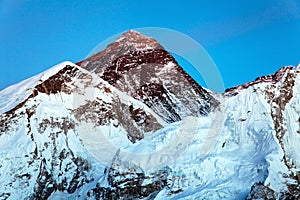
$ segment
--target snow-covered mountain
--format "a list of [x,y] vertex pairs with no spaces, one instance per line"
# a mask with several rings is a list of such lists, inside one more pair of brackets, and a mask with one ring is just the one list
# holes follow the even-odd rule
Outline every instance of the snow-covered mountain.
[[282,68],[273,75],[260,77],[252,82],[228,90],[223,94],[216,94],[199,86],[155,40],[130,30],[101,52],[79,63],[63,62],[40,74],[15,85],[9,87],[0,92],[0,199],[300,199],[300,69],[292,66]]

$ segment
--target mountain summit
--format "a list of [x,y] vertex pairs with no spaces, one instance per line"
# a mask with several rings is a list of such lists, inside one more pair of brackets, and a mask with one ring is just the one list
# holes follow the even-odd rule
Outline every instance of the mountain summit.
[[104,50],[79,63],[63,62],[40,74],[0,91],[0,199],[180,199],[300,199],[300,125],[300,69],[291,66],[283,67],[273,75],[263,76],[249,83],[229,89],[223,94],[216,94],[200,86],[182,69],[171,55],[153,39],[134,31],[128,31]]
[[185,117],[190,116],[197,116],[206,115],[218,105],[218,102],[209,91],[198,85],[178,64],[171,54],[166,51],[157,41],[152,38],[147,37],[135,31],[128,31],[121,35],[116,41],[109,45],[102,51],[81,62],[80,65],[91,72],[95,73],[115,87],[136,99],[144,103],[161,117],[168,123],[179,121]]
[[[112,61],[116,59],[120,56],[127,54],[131,51],[142,51],[154,49],[163,49],[163,47],[154,39],[146,36],[138,32],[133,30],[129,30],[121,35],[117,40],[112,43],[108,45],[106,49],[100,52],[96,53],[90,57],[78,63],[77,64],[85,68],[90,71],[97,72],[95,73],[101,74],[103,73],[101,68],[105,68],[110,66],[112,62]],[[99,67],[98,65],[92,63],[96,62],[103,67]]]

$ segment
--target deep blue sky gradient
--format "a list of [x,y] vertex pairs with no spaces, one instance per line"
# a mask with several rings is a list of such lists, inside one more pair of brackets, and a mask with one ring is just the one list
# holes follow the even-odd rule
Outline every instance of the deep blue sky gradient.
[[46,0],[40,1],[0,0],[0,90],[12,84],[34,75],[62,61],[69,60],[75,63],[85,58],[91,50],[101,42],[114,34],[135,28],[146,27],[159,27],[168,28],[179,31],[193,38],[203,46],[212,58],[219,69],[224,81],[225,87],[231,87],[254,79],[258,76],[273,73],[283,65],[297,65],[300,60],[300,1],[294,0],[283,1],[279,0],[225,1],[214,0],[208,1],[154,1],[82,1],[70,0],[54,1]]

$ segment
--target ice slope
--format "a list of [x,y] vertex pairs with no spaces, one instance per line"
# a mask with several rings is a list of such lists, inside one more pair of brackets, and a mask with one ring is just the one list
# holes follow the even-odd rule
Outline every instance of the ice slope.
[[[151,135],[136,143],[120,149],[112,168],[122,174],[127,174],[129,168],[141,168],[145,177],[141,185],[148,185],[156,179],[152,177],[158,169],[163,171],[167,167],[166,183],[163,189],[159,191],[155,199],[245,199],[250,192],[252,186],[256,183],[262,183],[273,192],[276,199],[289,198],[297,198],[297,188],[299,184],[299,147],[300,132],[299,122],[300,116],[299,97],[299,71],[289,68],[278,83],[264,82],[253,85],[246,89],[240,90],[236,96],[225,96],[218,111],[202,118],[190,117],[185,119],[180,122],[171,124]],[[283,124],[284,136],[280,139],[276,123]],[[275,99],[281,111],[274,110]],[[283,107],[289,96],[286,92],[294,94]],[[282,119],[278,119],[279,112],[283,112]],[[125,180],[118,177],[117,183]]]
[[[264,110],[268,110],[268,106],[255,95],[250,92],[245,92],[242,95],[225,100],[223,109],[224,115],[220,115],[221,112],[209,115],[208,117],[196,118],[187,118],[180,123],[168,126],[152,135],[135,144],[121,150],[119,154],[119,159],[125,163],[129,163],[141,167],[146,173],[151,174],[156,169],[167,165],[171,171],[168,177],[168,183],[166,188],[160,192],[155,199],[224,199],[244,199],[249,192],[251,187],[255,182],[264,181],[268,175],[268,164],[266,158],[267,156],[277,152],[280,148],[276,142],[272,133],[272,120],[263,114]],[[223,129],[212,130],[215,122]],[[207,145],[208,140],[214,140],[211,144],[211,150]],[[209,138],[212,134],[214,138]]]

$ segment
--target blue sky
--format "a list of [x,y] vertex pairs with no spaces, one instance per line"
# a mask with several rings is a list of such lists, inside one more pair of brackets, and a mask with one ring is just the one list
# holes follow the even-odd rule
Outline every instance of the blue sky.
[[227,1],[219,1],[215,0],[207,1],[156,1],[80,1],[72,0],[52,1],[46,0],[40,1],[0,0],[0,89],[4,88],[43,71],[52,66],[62,61],[68,60],[76,62],[85,58],[92,49],[102,41],[117,33],[140,27],[162,27],[179,31],[193,38],[204,47],[216,64],[221,74],[226,87],[231,87],[254,79],[258,76],[273,73],[283,65],[297,65],[300,60],[300,1],[294,0],[281,1],[277,0]]

